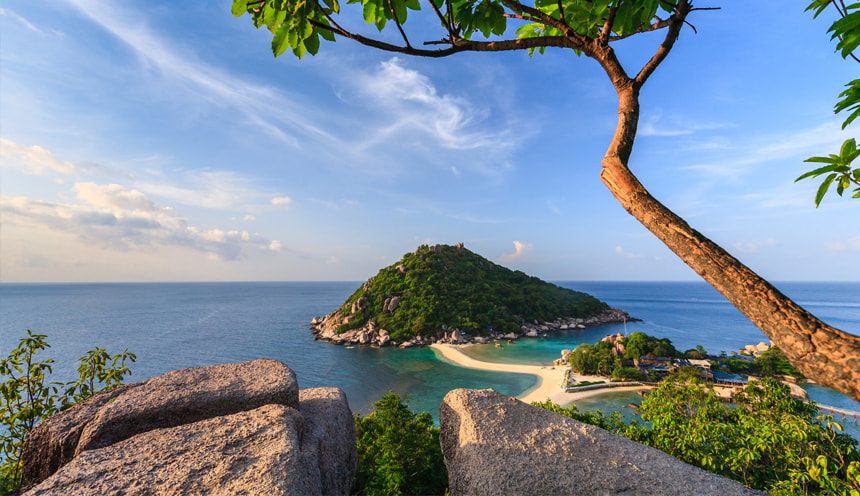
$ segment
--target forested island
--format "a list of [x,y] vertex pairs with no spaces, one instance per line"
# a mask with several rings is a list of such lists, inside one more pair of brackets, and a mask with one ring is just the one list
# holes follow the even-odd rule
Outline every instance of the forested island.
[[516,339],[522,335],[536,337],[549,331],[633,320],[626,312],[612,308],[591,295],[563,288],[524,273],[503,267],[465,248],[461,242],[456,245],[422,245],[362,284],[337,310],[323,317],[315,317],[310,325],[317,338],[339,344],[395,345],[405,347],[442,342],[461,344],[471,342],[486,342],[493,339]]

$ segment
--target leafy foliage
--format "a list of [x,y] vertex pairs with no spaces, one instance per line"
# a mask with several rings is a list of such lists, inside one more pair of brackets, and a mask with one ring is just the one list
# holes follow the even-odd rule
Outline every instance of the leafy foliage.
[[[593,345],[587,344],[582,344],[572,351],[568,361],[573,371],[582,374],[594,374],[610,376],[614,379],[644,380],[644,376],[638,370],[632,367],[624,367],[621,357],[614,356],[612,352],[613,347],[610,343],[601,341]],[[620,343],[625,346],[623,359],[630,360],[637,359],[643,356],[650,356],[670,358],[676,358],[684,356],[672,344],[668,338],[657,338],[641,332],[635,332],[627,338],[621,338]]]
[[[821,163],[826,165],[803,174],[797,178],[795,182],[808,178],[816,178],[826,174],[816,193],[815,204],[817,208],[825,195],[833,184],[836,184],[836,192],[840,196],[854,185],[852,198],[860,198],[860,168],[853,168],[852,163],[860,154],[854,139],[849,139],[844,142],[838,155],[832,153],[827,157],[811,157],[804,162]],[[835,49],[840,52],[843,58],[852,57],[856,62],[860,61],[853,53],[860,43],[860,3],[844,4],[842,0],[815,0],[805,9],[814,11],[815,19],[832,4],[841,17],[830,25],[828,32],[832,33],[831,39],[839,39]],[[842,126],[843,130],[860,115],[860,78],[847,83],[847,88],[839,95],[840,99],[834,107],[834,114],[847,110],[849,113]]]
[[[319,48],[320,38],[335,42],[335,35],[352,39],[364,44],[387,50],[433,56],[444,55],[465,49],[475,49],[471,39],[477,32],[487,40],[505,36],[509,29],[509,20],[515,20],[519,25],[513,34],[513,40],[536,40],[517,48],[543,51],[548,44],[540,39],[568,36],[583,46],[589,39],[612,35],[617,39],[666,26],[659,15],[676,13],[676,3],[662,0],[536,0],[532,6],[509,0],[427,0],[425,4],[438,21],[443,39],[424,43],[450,46],[441,50],[417,49],[410,43],[404,27],[411,12],[422,11],[421,0],[347,0],[347,4],[361,5],[360,16],[367,25],[373,25],[380,33],[393,22],[403,38],[404,45],[394,45],[386,41],[375,40],[345,29],[334,18],[344,15],[339,0],[234,0],[231,11],[236,17],[249,13],[256,28],[266,27],[273,34],[272,51],[277,58],[289,48],[300,59],[307,53],[316,54]],[[570,46],[579,52],[584,47]]]
[[[597,314],[609,307],[592,296],[560,287],[500,266],[464,248],[460,251],[454,247],[443,246],[440,254],[425,246],[413,253],[408,253],[398,262],[385,268],[354,292],[336,312],[343,317],[352,316],[350,321],[338,328],[342,332],[359,327],[370,321],[389,331],[392,340],[401,341],[418,335],[427,336],[440,334],[443,324],[476,334],[486,334],[489,327],[496,331],[513,331],[518,329],[522,321],[543,321],[563,317],[585,317]],[[383,312],[386,300],[394,296],[402,298],[394,312]],[[351,314],[352,306],[365,297],[366,307]]]
[[633,440],[659,449],[681,460],[733,479],[753,488],[765,490],[773,494],[838,494],[853,495],[860,491],[860,454],[856,440],[838,432],[842,429],[830,416],[820,415],[814,402],[806,403],[791,397],[786,385],[767,379],[749,385],[735,397],[736,407],[730,407],[720,402],[711,388],[688,378],[675,378],[663,381],[640,405],[641,417],[651,425],[634,420],[627,426],[616,412],[608,417],[599,412],[579,413],[575,405],[565,409],[549,402],[533,404],[625,436]]
[[396,393],[388,393],[379,401],[374,403],[375,411],[365,417],[355,416],[358,451],[358,468],[351,490],[352,494],[365,495],[416,494],[423,495],[446,494],[448,478],[439,440],[439,429],[433,426],[431,415],[425,412],[418,414],[412,413]]
[[36,354],[50,347],[46,335],[34,334],[28,329],[26,337],[21,339],[18,346],[4,359],[0,361],[0,373],[5,379],[0,386],[0,417],[2,450],[0,454],[0,492],[11,491],[21,483],[21,454],[26,436],[39,422],[60,410],[65,409],[101,391],[110,389],[122,384],[123,379],[132,373],[125,362],[135,362],[136,356],[126,350],[121,354],[110,356],[104,348],[95,348],[79,358],[78,380],[66,383],[46,382],[52,371],[53,359],[37,360]]

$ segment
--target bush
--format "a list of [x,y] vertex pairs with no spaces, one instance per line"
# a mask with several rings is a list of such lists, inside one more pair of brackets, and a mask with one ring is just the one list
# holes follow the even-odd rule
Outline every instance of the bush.
[[95,348],[79,358],[78,380],[65,383],[46,381],[52,371],[53,359],[39,361],[34,357],[38,352],[50,347],[46,340],[47,335],[33,334],[29,329],[26,336],[6,359],[0,360],[0,374],[5,378],[0,387],[0,417],[2,450],[0,454],[0,492],[8,492],[21,485],[21,454],[26,437],[37,424],[59,410],[63,410],[101,391],[110,389],[121,384],[125,376],[132,374],[125,362],[135,362],[136,356],[126,350],[121,354],[110,356],[104,348]]
[[439,429],[433,426],[431,415],[425,412],[418,414],[411,412],[396,393],[388,393],[379,401],[374,403],[375,411],[364,417],[355,415],[358,450],[358,467],[351,492],[358,495],[396,495],[405,494],[428,495],[441,495],[447,492],[448,478],[442,455],[439,439]]

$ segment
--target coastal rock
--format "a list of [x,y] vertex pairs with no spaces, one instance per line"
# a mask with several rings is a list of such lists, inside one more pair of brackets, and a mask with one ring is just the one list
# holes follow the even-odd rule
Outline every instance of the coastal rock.
[[357,466],[357,454],[355,422],[344,393],[340,388],[328,387],[299,390],[300,411],[304,419],[301,441],[301,449],[303,456],[303,466],[310,471],[313,477],[318,478],[321,495],[348,495]]
[[278,404],[298,408],[298,386],[294,372],[281,362],[269,358],[246,362],[176,370],[151,379],[141,386],[129,389],[99,409],[98,414],[82,431],[76,453],[104,447],[150,430],[187,424],[203,419],[249,410],[270,404]]
[[205,420],[172,428],[150,431],[107,447],[82,453],[52,476],[26,494],[30,496],[57,494],[69,496],[91,496],[111,494],[148,495],[164,491],[173,494],[211,494],[228,495],[239,494],[269,496],[277,494],[322,494],[319,477],[315,479],[302,463],[301,436],[304,420],[298,410],[281,405],[267,405],[253,410]]
[[528,332],[524,335],[527,337],[535,338],[538,337],[538,332],[535,330],[533,329]]
[[44,480],[73,458],[82,430],[96,415],[100,408],[115,398],[131,389],[145,384],[145,381],[132,384],[124,385],[96,395],[64,411],[57,413],[36,426],[25,439],[22,455],[22,473],[25,480],[31,483],[37,483]]
[[721,496],[762,494],[730,480],[684,463],[660,451],[634,442],[603,430],[519,401],[490,390],[473,390],[457,389],[446,394],[440,409],[441,446],[448,471],[451,494],[504,495],[561,494],[698,495],[712,494]]
[[565,363],[569,362],[569,358],[572,352],[573,351],[569,349],[565,349],[561,351],[561,355],[562,359]]
[[311,320],[310,325],[313,326],[320,324],[323,320],[321,316],[316,316]]

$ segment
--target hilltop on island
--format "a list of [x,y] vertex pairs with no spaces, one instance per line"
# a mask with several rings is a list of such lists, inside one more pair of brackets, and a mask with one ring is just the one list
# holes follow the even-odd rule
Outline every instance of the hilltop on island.
[[593,325],[634,320],[624,311],[612,308],[590,295],[557,286],[521,272],[508,269],[484,258],[458,244],[454,246],[445,245],[421,246],[365,282],[335,311],[323,317],[315,317],[311,322],[312,331],[317,338],[339,344],[363,344],[407,347],[442,342],[460,344],[470,342],[486,342],[493,339],[516,339],[522,335],[534,337],[551,330],[563,330]]

